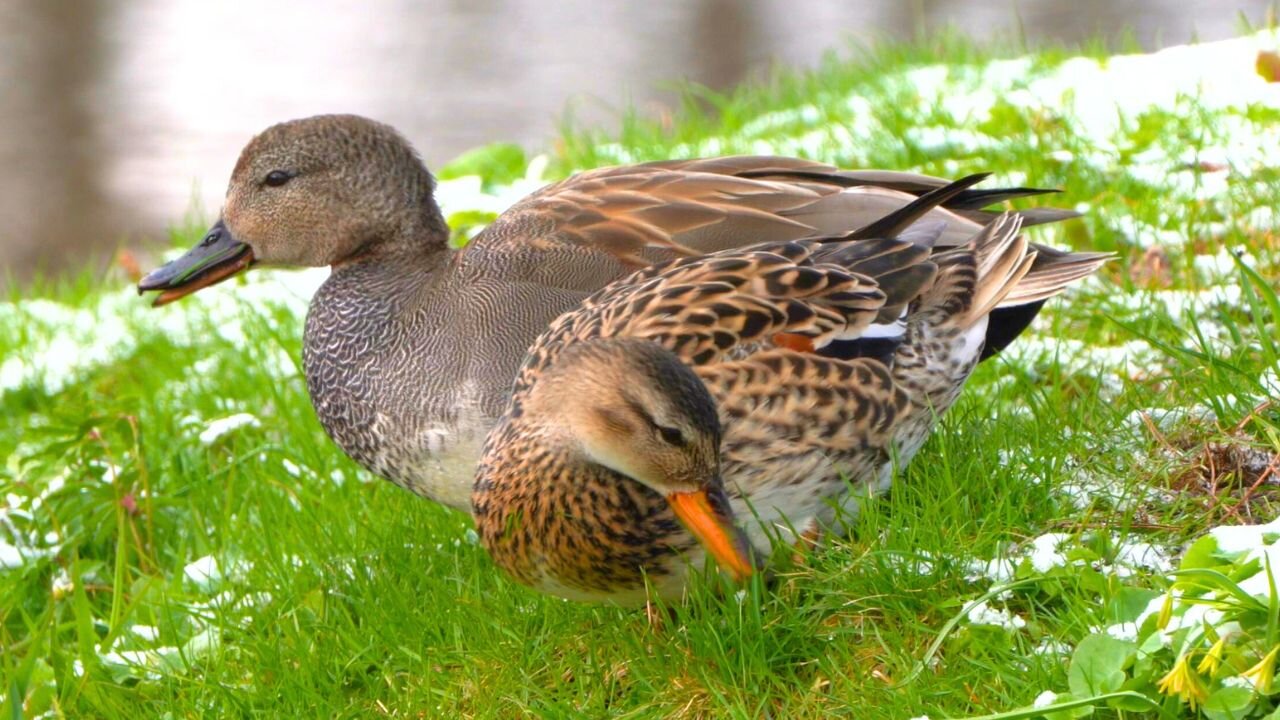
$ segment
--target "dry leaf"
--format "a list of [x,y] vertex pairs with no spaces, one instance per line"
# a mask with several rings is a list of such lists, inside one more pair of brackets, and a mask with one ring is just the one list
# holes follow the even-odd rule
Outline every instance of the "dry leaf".
[[1268,82],[1280,82],[1280,54],[1275,51],[1259,51],[1257,56],[1256,65],[1256,72]]
[[126,275],[131,281],[136,282],[140,280],[143,274],[142,268],[137,258],[133,252],[127,249],[119,249],[116,259],[117,265],[122,268]]
[[1146,289],[1162,288],[1167,287],[1171,284],[1171,269],[1167,253],[1163,246],[1153,245],[1129,269],[1130,278],[1136,286]]

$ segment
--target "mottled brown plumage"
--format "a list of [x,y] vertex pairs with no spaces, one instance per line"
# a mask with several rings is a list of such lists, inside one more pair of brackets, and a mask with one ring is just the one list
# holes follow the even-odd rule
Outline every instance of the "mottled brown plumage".
[[[304,363],[311,399],[326,431],[349,454],[368,469],[422,495],[463,510],[469,507],[471,481],[481,442],[509,399],[512,379],[530,344],[554,319],[600,288],[645,264],[736,247],[851,232],[946,184],[938,178],[888,171],[842,171],[819,163],[772,156],[670,161],[588,171],[542,189],[510,208],[461,251],[449,247],[447,227],[433,198],[433,180],[407,141],[387,125],[351,115],[326,115],[282,123],[266,129],[246,146],[232,174],[221,219],[196,249],[143,279],[140,289],[161,291],[158,302],[167,302],[228,277],[252,264],[331,266],[334,271],[312,300],[304,341]],[[963,190],[923,214],[912,230],[941,248],[963,244],[991,215],[981,209],[1005,199],[1044,192],[1030,189]],[[1042,250],[1014,293],[1035,298],[1093,270],[1098,256]],[[1035,313],[1033,308],[992,325],[1012,338]],[[1033,208],[1019,214],[1030,224],[1070,217],[1072,212]]]
[[[536,340],[516,377],[512,401],[486,442],[474,489],[473,507],[480,536],[499,566],[521,582],[564,597],[631,603],[645,598],[645,579],[660,596],[675,597],[686,588],[689,567],[703,562],[703,550],[663,500],[675,489],[701,487],[713,498],[727,497],[728,513],[715,501],[717,522],[738,522],[756,558],[768,558],[776,539],[787,545],[835,524],[837,506],[850,506],[859,493],[886,487],[895,462],[906,463],[956,396],[980,356],[989,315],[1022,281],[1036,261],[1013,216],[995,218],[963,247],[932,251],[937,237],[908,240],[851,236],[766,244],[652,265],[606,287],[557,320]],[[856,346],[872,326],[882,335],[902,322],[893,348],[881,357],[830,357],[838,342]],[[696,464],[702,471],[689,475],[686,446],[700,458],[719,440],[719,473],[705,457]],[[777,337],[803,337],[815,351],[802,353]],[[715,421],[689,409],[709,403],[718,410]],[[673,380],[686,365],[700,384]],[[671,427],[678,443],[663,442]],[[734,555],[721,547],[716,559]]]

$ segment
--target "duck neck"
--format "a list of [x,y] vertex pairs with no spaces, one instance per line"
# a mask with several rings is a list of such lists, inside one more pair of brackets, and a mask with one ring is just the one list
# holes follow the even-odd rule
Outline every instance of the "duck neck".
[[468,479],[475,450],[465,447],[467,440],[441,430],[450,426],[453,399],[438,378],[452,376],[453,369],[436,367],[435,357],[453,363],[458,354],[447,344],[437,311],[447,290],[447,267],[454,253],[442,244],[432,250],[401,248],[337,265],[312,300],[306,321],[303,358],[307,385],[317,416],[331,438],[365,468],[413,491],[454,507],[466,507],[469,491],[461,479]]

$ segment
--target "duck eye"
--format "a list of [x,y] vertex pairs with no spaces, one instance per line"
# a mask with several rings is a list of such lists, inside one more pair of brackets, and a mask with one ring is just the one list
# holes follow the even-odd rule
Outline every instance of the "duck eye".
[[293,178],[293,174],[282,170],[273,170],[267,174],[264,180],[264,185],[271,187],[278,187],[283,185]]
[[682,433],[679,429],[668,427],[658,426],[657,429],[660,435],[665,442],[676,447],[683,447],[686,443],[685,439]]

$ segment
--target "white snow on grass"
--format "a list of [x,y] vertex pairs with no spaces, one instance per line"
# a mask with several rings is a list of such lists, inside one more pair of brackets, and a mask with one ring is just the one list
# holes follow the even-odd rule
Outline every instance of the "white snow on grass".
[[129,632],[144,642],[155,642],[159,637],[159,631],[156,627],[148,625],[133,625],[129,627]]
[[229,580],[233,580],[243,577],[252,567],[245,561],[220,561],[212,555],[206,555],[188,563],[183,569],[184,578],[202,591],[209,592],[216,589]]
[[1142,541],[1121,543],[1113,556],[1117,566],[1125,568],[1137,568],[1160,573],[1166,573],[1172,571],[1174,566],[1170,554],[1167,550]]
[[[1184,250],[1187,207],[1227,209],[1230,222],[1196,220],[1204,237],[1219,238],[1236,228],[1274,228],[1275,210],[1248,206],[1244,198],[1258,170],[1280,166],[1280,145],[1244,115],[1254,104],[1280,108],[1280,84],[1267,83],[1252,70],[1257,49],[1277,43],[1275,32],[1252,37],[1108,59],[1075,58],[1043,71],[1028,57],[969,66],[922,66],[870,80],[876,93],[888,89],[904,98],[903,111],[920,113],[919,122],[898,137],[918,149],[934,152],[996,153],[1016,139],[990,135],[979,128],[1000,102],[1066,124],[1071,147],[1043,149],[1055,162],[1100,168],[1164,190],[1169,209],[1099,219],[1136,246],[1168,245],[1174,263],[1204,283],[1199,289],[1123,292],[1096,279],[1071,290],[1088,294],[1108,313],[1195,315],[1211,340],[1223,332],[1211,311],[1243,304],[1235,248],[1223,246],[1203,255]],[[261,269],[158,310],[128,287],[100,295],[81,307],[42,299],[0,303],[0,327],[22,328],[22,342],[0,364],[0,392],[28,387],[55,394],[100,366],[128,357],[146,342],[161,336],[180,346],[220,341],[243,348],[251,323],[272,321],[277,308],[300,323],[310,298],[329,273],[325,268],[297,271]],[[182,568],[190,627],[134,625],[116,641],[119,647],[99,649],[104,664],[132,677],[154,678],[183,670],[218,649],[222,635],[211,624],[233,612],[244,623],[272,596],[235,586],[250,570],[247,563],[206,555]],[[816,99],[800,107],[765,113],[747,121],[734,138],[714,138],[671,148],[671,158],[742,152],[822,157],[839,147],[855,166],[867,138],[886,134],[868,92],[835,99],[852,112],[852,120],[833,126]],[[1006,555],[957,561],[971,582],[1001,585],[1027,575],[1068,572],[1086,564],[1117,580],[1148,573],[1166,575],[1175,568],[1171,552],[1145,541],[1114,535],[1092,544],[1089,536],[1050,532],[1027,541]],[[1164,372],[1164,354],[1139,338],[1104,346],[1031,333],[1004,352],[1009,361],[1027,366],[1058,361],[1067,371],[1101,378],[1108,392]],[[9,493],[0,509],[0,573],[56,556],[58,535],[17,531],[66,480],[55,475],[31,498]],[[465,210],[496,214],[544,184],[545,155],[531,161],[525,177],[505,187],[490,188],[477,176],[441,181],[436,194],[446,217]],[[1218,551],[1264,567],[1239,582],[1240,589],[1263,598],[1276,593],[1264,566],[1280,563],[1280,521],[1263,525],[1212,529]],[[1145,112],[1184,113],[1196,106],[1233,112],[1217,116],[1206,147],[1187,149],[1179,141],[1132,148],[1131,127]],[[1145,500],[1119,478],[1076,466],[1056,489],[1081,508],[1107,500],[1118,509]],[[194,416],[179,423],[209,446],[239,429],[261,425],[255,415],[219,405],[228,416],[207,422]],[[983,601],[966,612],[967,623],[1024,631],[1027,619]],[[1190,407],[1143,410],[1162,431],[1188,421],[1214,422],[1213,408],[1204,404]],[[1210,605],[1182,606],[1162,634],[1222,619]],[[298,374],[298,360],[279,348],[256,349],[271,375],[287,379]],[[1114,637],[1136,639],[1143,623],[1162,608],[1159,597],[1134,621],[1099,628]],[[58,567],[49,585],[54,597],[71,592],[76,581]],[[1258,379],[1262,392],[1280,396],[1280,367],[1272,367]],[[1044,636],[1033,652],[1069,656],[1071,646]],[[212,356],[190,367],[193,382],[220,369]],[[910,558],[910,571],[930,572],[947,558]],[[1252,247],[1238,257],[1257,269],[1274,260]],[[120,478],[121,468],[104,464],[93,469],[105,483]],[[1145,431],[1143,416],[1129,416],[1118,430]],[[284,457],[280,468],[293,477],[305,473],[296,461]],[[1035,707],[1051,705],[1058,697],[1049,691],[1036,697]],[[638,159],[616,145],[612,151],[620,163]],[[350,576],[366,566],[352,561],[338,566]],[[1107,558],[1084,560],[1095,547],[1107,547]],[[350,476],[335,469],[328,477],[339,486]],[[1000,181],[1022,183],[1020,173],[1005,171]],[[453,544],[478,542],[471,529]],[[178,644],[140,648],[163,638]]]
[[19,548],[4,541],[0,541],[0,569],[11,569],[19,567],[25,564],[26,560],[25,556]]
[[99,660],[109,669],[124,674],[153,680],[178,673],[190,671],[194,666],[218,650],[221,645],[221,634],[217,628],[206,628],[190,638],[181,646],[167,646],[138,650],[107,650],[99,647]]
[[200,432],[199,437],[200,442],[206,445],[210,445],[233,431],[246,427],[260,427],[260,422],[254,415],[247,413],[238,413],[230,416],[210,421],[204,430]]
[[[1019,552],[989,559],[967,558],[960,561],[967,579],[972,582],[988,582],[993,585],[1005,584],[1018,576],[1019,568],[1025,567],[1027,572],[1037,575],[1048,575],[1057,568],[1086,565],[1088,561],[1070,558],[1071,550],[1085,548],[1088,537],[1059,532],[1049,532],[1023,543]],[[1093,564],[1099,571],[1121,578],[1128,577],[1137,572],[1167,573],[1174,568],[1171,552],[1145,541],[1112,534],[1106,544],[1111,548],[1110,557]]]
[[966,617],[970,625],[987,625],[1000,627],[1010,630],[1018,630],[1026,627],[1026,621],[1021,617],[1002,608],[994,608],[984,601],[978,603],[968,610]]
[[1058,698],[1058,694],[1050,690],[1046,690],[1039,694],[1032,703],[1032,707],[1037,709],[1047,707],[1055,703]]
[[57,550],[50,548],[40,548],[22,544],[12,544],[0,538],[0,571],[18,569],[36,560],[52,557]]
[[1221,526],[1211,529],[1209,533],[1215,540],[1219,551],[1227,554],[1236,553],[1252,552],[1268,546],[1270,542],[1280,539],[1280,517],[1268,523],[1256,525]]
[[1035,571],[1044,574],[1056,567],[1068,565],[1068,559],[1059,549],[1063,544],[1072,539],[1072,535],[1065,533],[1046,533],[1033,539],[1027,551],[1026,557]]

